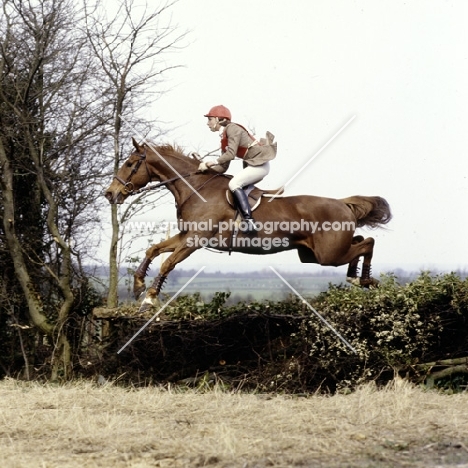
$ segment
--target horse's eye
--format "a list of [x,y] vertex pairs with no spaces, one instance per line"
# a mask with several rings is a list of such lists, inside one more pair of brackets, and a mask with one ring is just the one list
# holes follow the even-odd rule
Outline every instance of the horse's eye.
[[126,165],[128,167],[132,167],[133,163],[131,162],[127,162]]

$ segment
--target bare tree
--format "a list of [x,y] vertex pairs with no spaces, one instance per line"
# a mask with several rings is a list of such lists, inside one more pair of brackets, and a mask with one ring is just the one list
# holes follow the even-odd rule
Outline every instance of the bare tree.
[[13,278],[3,277],[3,282],[18,283],[24,299],[26,315],[40,334],[46,335],[53,346],[51,361],[51,378],[68,377],[71,369],[71,350],[66,328],[68,319],[76,303],[76,292],[80,278],[76,266],[79,262],[78,243],[92,221],[89,214],[95,210],[94,201],[100,188],[97,178],[102,176],[103,160],[96,156],[102,143],[99,129],[108,119],[98,111],[102,100],[92,83],[96,72],[87,52],[87,38],[75,28],[83,19],[70,0],[8,0],[3,2],[0,44],[0,122],[3,131],[0,136],[0,192],[2,227],[0,243],[8,254],[2,258],[11,263]]
[[[164,63],[165,54],[176,48],[185,35],[177,32],[165,15],[174,2],[150,10],[128,0],[123,0],[110,19],[105,19],[102,4],[91,6],[86,0],[79,9],[73,0],[4,0],[0,14],[0,204],[0,338],[19,342],[26,366],[34,362],[33,347],[43,344],[49,347],[48,357],[52,379],[71,375],[73,337],[70,331],[70,324],[88,287],[81,263],[92,241],[92,227],[101,221],[97,215],[105,202],[101,194],[103,183],[108,184],[125,153],[125,142],[136,132],[146,136],[153,125],[143,113],[163,91],[160,87],[166,72],[173,68]],[[138,203],[120,213],[112,212],[113,232],[110,260],[112,271],[109,305],[117,303],[117,245],[124,231],[119,233],[119,223],[145,205]],[[131,125],[123,129],[123,115]],[[6,324],[14,325],[9,333],[3,329]],[[8,368],[0,358],[0,371]]]
[[[105,93],[112,111],[113,172],[116,173],[123,158],[127,156],[131,137],[152,134],[157,130],[157,126],[145,114],[154,101],[165,91],[160,87],[168,72],[178,66],[166,64],[166,55],[181,47],[186,34],[171,24],[170,10],[177,0],[162,3],[155,6],[148,2],[142,5],[132,0],[121,0],[112,4],[112,12],[103,8],[103,3],[98,1],[92,14],[87,15],[87,33],[95,55],[100,63],[104,76]],[[112,235],[109,256],[109,287],[107,306],[112,308],[118,306],[118,283],[119,279],[118,246],[122,236],[119,231],[121,222],[128,216],[128,211],[119,219],[118,209],[117,205],[111,205]]]

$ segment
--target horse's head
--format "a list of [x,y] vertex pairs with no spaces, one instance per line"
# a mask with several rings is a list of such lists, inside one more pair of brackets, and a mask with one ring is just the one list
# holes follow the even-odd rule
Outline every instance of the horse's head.
[[132,139],[135,149],[127,160],[123,164],[118,171],[109,187],[105,190],[105,196],[111,204],[121,204],[131,194],[136,190],[143,187],[151,181],[151,175],[147,167],[146,154],[146,147],[138,144],[135,139]]

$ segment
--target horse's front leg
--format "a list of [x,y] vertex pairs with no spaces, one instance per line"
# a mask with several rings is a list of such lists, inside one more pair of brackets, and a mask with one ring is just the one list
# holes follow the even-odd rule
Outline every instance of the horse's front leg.
[[142,313],[157,304],[159,294],[169,273],[174,269],[176,265],[184,260],[200,247],[193,246],[189,247],[184,242],[179,245],[169,257],[165,260],[161,266],[159,275],[155,278],[151,287],[147,290],[145,298],[140,307],[139,312]]
[[147,276],[147,272],[152,261],[159,255],[164,253],[173,252],[180,243],[181,241],[180,234],[178,234],[160,243],[152,245],[147,251],[144,259],[134,273],[134,296],[137,300],[146,289],[145,278]]

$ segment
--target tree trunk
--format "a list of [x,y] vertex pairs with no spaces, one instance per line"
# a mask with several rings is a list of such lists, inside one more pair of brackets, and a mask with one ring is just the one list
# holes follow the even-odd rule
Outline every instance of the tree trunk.
[[111,205],[112,233],[109,257],[109,287],[107,301],[107,308],[116,308],[118,305],[118,284],[119,276],[117,255],[119,239],[119,225],[117,213],[117,205]]
[[28,306],[29,317],[35,326],[48,335],[52,335],[54,327],[49,323],[43,312],[43,305],[39,294],[29,275],[27,265],[23,256],[23,250],[15,232],[15,210],[13,192],[13,171],[10,163],[6,155],[3,143],[0,137],[0,163],[3,171],[2,186],[3,209],[4,207],[3,220],[6,240],[13,262],[16,275],[26,299]]
[[15,273],[25,297],[28,307],[28,314],[31,321],[39,330],[50,337],[56,344],[52,366],[52,374],[56,379],[60,374],[65,378],[69,377],[71,365],[71,355],[70,346],[64,332],[64,327],[73,303],[73,296],[70,286],[71,251],[68,247],[64,248],[63,241],[59,238],[58,230],[53,220],[54,203],[49,210],[48,221],[49,228],[56,235],[55,239],[61,246],[64,254],[63,269],[59,282],[64,299],[60,309],[58,320],[55,325],[51,324],[43,312],[44,306],[40,295],[29,274],[28,267],[23,254],[23,249],[15,231],[15,206],[13,186],[13,169],[4,149],[3,142],[0,137],[0,163],[3,171],[2,184],[2,199],[4,212],[3,221],[6,241],[14,265]]
[[71,348],[69,343],[64,333],[60,333],[56,345],[52,361],[51,378],[52,381],[65,380],[71,377]]

